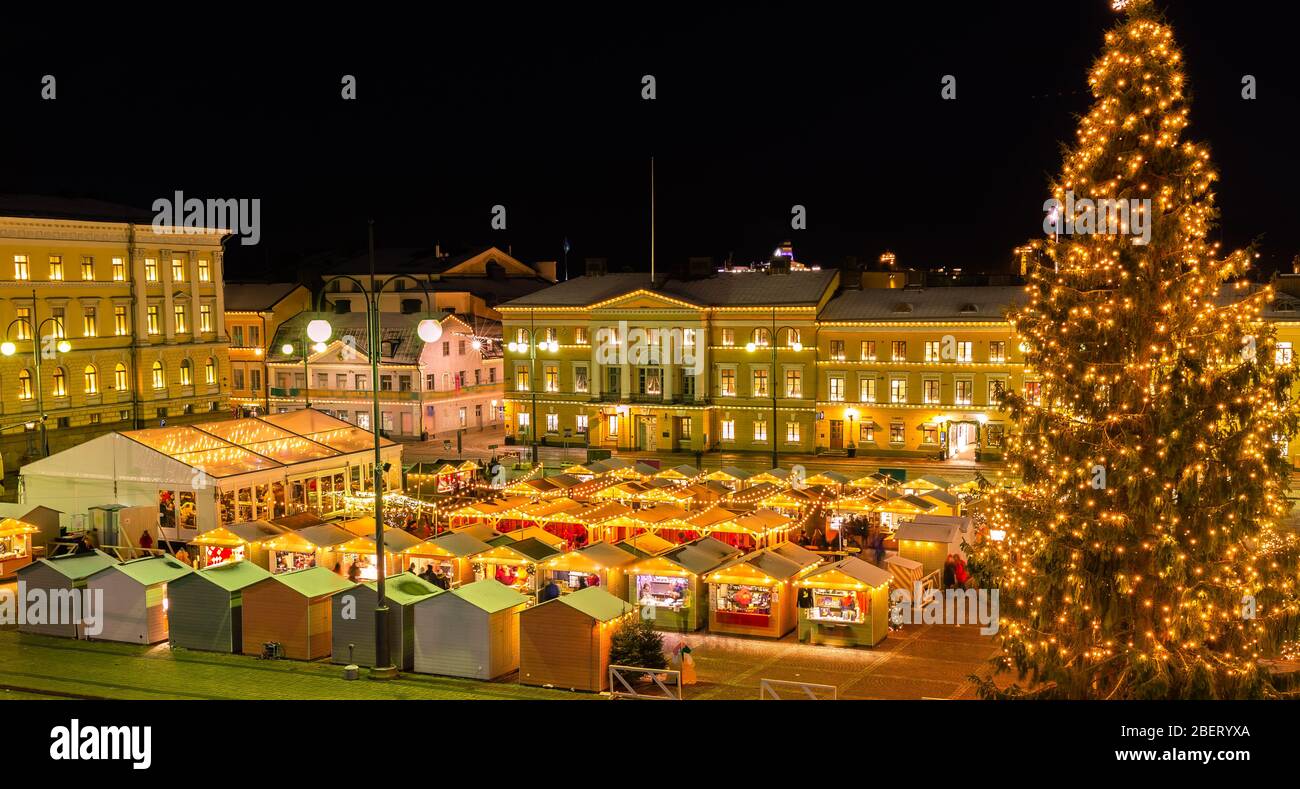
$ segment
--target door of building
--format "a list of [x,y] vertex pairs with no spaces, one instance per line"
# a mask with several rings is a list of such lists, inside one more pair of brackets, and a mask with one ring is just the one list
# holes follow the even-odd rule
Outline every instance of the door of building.
[[831,449],[844,449],[844,425],[842,420],[830,420],[830,443],[829,445]]
[[638,426],[637,437],[637,449],[644,451],[656,451],[657,447],[657,417],[640,417],[637,422]]

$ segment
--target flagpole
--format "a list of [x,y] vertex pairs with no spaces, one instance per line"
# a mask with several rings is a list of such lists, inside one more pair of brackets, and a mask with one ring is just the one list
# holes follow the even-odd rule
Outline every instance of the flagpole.
[[654,157],[652,156],[650,160],[650,268],[652,287],[655,280],[655,174]]

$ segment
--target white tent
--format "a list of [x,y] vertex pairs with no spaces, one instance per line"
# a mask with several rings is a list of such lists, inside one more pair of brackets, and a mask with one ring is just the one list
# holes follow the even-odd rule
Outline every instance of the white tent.
[[[373,433],[311,409],[284,414],[110,433],[26,465],[20,471],[20,497],[25,505],[46,505],[75,515],[104,502],[159,508],[163,536],[172,539],[188,539],[223,524],[312,510],[324,515],[342,510],[342,494],[372,480]],[[401,446],[384,438],[381,442],[381,460],[391,464],[387,482],[395,488],[400,482]]]

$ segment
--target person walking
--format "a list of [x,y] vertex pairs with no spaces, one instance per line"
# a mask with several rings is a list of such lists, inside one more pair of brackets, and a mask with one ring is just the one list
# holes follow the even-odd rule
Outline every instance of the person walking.
[[951,553],[946,559],[943,567],[942,580],[944,590],[956,588],[956,563]]

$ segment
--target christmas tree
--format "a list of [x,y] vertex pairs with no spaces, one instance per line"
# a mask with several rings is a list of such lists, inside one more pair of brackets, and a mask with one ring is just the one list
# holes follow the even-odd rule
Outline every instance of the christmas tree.
[[1182,59],[1170,29],[1149,0],[1116,1],[1123,18],[1111,32],[1087,79],[1094,100],[1050,190],[1062,208],[1049,217],[1051,231],[1039,264],[1030,276],[1025,303],[1011,314],[1034,385],[1004,399],[1019,429],[1009,442],[1009,476],[1021,481],[986,498],[980,513],[992,538],[973,551],[972,564],[1000,593],[1003,670],[983,687],[985,695],[1069,698],[1234,698],[1268,696],[1274,692],[1258,660],[1275,655],[1297,630],[1296,537],[1278,525],[1288,511],[1285,442],[1298,425],[1290,394],[1294,370],[1289,359],[1278,361],[1273,333],[1260,314],[1272,299],[1272,287],[1243,284],[1251,252],[1225,253],[1208,237],[1217,218],[1213,188],[1217,177],[1205,146],[1182,138],[1190,119]]

